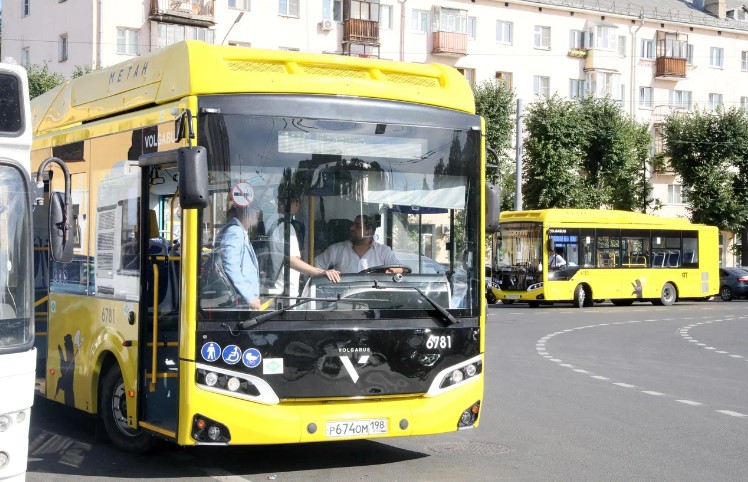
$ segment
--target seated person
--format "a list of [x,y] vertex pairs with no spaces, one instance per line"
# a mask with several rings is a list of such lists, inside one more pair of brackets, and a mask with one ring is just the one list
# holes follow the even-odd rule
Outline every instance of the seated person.
[[[376,223],[372,216],[365,215],[359,215],[355,219],[350,229],[350,240],[337,243],[331,245],[315,259],[315,266],[322,269],[333,269],[343,273],[356,273],[366,269],[384,265],[398,265],[402,264],[390,247],[374,241],[374,232],[376,228]],[[387,272],[399,273],[403,272],[401,268],[387,269]]]
[[561,255],[560,255],[558,251],[554,253],[549,257],[549,268],[554,269],[560,269],[565,267],[567,263]]

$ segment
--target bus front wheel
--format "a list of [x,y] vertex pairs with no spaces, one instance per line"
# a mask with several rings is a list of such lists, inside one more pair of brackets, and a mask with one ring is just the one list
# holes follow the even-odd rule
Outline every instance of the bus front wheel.
[[[120,368],[115,364],[106,374],[102,380],[102,386],[99,410],[105,430],[109,438],[115,446],[122,450],[133,453],[143,453],[150,449],[154,441],[153,436],[141,429],[134,429],[129,426],[127,414],[128,407],[127,392]],[[135,410],[135,401],[131,399],[130,404],[131,409]]]
[[677,293],[676,289],[673,284],[668,282],[663,285],[660,298],[652,301],[653,305],[664,306],[670,306],[675,302],[677,297]]
[[573,306],[576,308],[588,307],[592,305],[593,301],[589,297],[587,291],[583,285],[581,283],[575,288],[573,302]]

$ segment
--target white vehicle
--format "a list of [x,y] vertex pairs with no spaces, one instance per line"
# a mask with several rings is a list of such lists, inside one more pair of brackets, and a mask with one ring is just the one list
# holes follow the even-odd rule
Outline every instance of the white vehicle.
[[34,392],[36,353],[34,348],[33,285],[33,266],[31,232],[30,160],[31,134],[28,84],[25,69],[17,65],[0,64],[0,395],[0,480],[24,480],[27,464],[30,415]]
[[[30,412],[33,401],[35,382],[36,352],[34,345],[34,277],[32,230],[32,203],[30,169],[30,154],[32,134],[28,81],[25,69],[19,66],[3,63],[0,67],[0,480],[24,480],[27,467],[29,436]],[[54,193],[50,200],[50,223],[57,228],[49,235],[52,259],[61,260],[73,252],[65,250],[69,210],[60,193]],[[52,158],[41,164],[40,173],[52,161],[58,163],[66,176],[66,192],[69,192],[69,175],[65,166],[58,159]]]

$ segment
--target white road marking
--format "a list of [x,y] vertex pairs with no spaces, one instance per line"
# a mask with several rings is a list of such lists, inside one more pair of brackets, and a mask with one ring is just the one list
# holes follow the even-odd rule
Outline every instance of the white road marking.
[[675,400],[678,402],[693,406],[700,406],[704,404],[702,403],[689,400]]
[[588,371],[583,369],[574,369],[573,371],[580,373],[584,373],[587,374],[592,373]]
[[611,379],[603,376],[597,375],[590,377],[593,378],[601,380],[609,380]]
[[642,391],[642,393],[643,393],[655,396],[664,396],[665,394],[660,392],[654,391]]
[[248,479],[232,474],[229,472],[222,469],[213,467],[205,468],[204,472],[211,478],[220,482],[252,482]]
[[717,412],[735,417],[741,418],[748,417],[748,414],[745,414],[728,410],[716,410]]
[[613,383],[613,385],[615,385],[626,388],[636,388],[636,386],[634,385],[629,384],[620,382]]

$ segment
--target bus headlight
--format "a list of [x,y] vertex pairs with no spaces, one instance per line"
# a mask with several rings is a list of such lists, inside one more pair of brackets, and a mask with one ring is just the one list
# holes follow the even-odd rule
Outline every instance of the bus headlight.
[[471,359],[443,370],[437,375],[429,388],[427,392],[427,396],[435,396],[462,384],[467,383],[477,378],[482,372],[482,357],[479,355]]
[[245,372],[227,369],[217,366],[197,364],[195,372],[195,382],[198,387],[207,391],[264,404],[271,405],[277,404],[280,400],[272,387],[266,380]]
[[218,380],[218,378],[217,374],[213,372],[210,372],[205,375],[205,383],[206,385],[211,387],[215,386]]
[[4,432],[9,429],[10,429],[12,423],[11,418],[5,415],[0,415],[0,432]]
[[539,282],[541,283],[536,283],[529,286],[527,289],[528,292],[541,289],[543,288],[543,282]]
[[230,391],[235,392],[240,389],[241,383],[238,378],[234,377],[230,377],[228,381],[227,386]]

